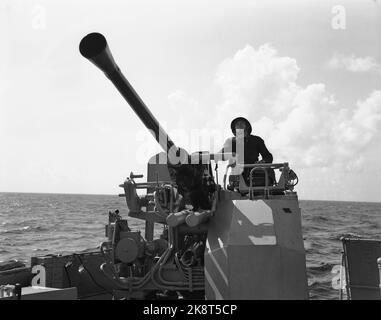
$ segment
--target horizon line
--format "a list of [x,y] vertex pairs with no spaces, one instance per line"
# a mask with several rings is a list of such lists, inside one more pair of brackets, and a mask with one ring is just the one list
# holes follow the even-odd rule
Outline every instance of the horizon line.
[[[2,193],[8,193],[35,194],[42,194],[63,195],[78,195],[99,196],[115,196],[119,197],[119,193],[111,194],[113,193],[77,193],[57,192],[27,192],[7,191],[0,191],[0,195]],[[298,195],[298,200],[303,201],[322,201],[343,202],[349,202],[370,203],[381,203],[381,201],[373,201],[367,200],[369,201],[361,200],[342,200],[322,199],[301,199]]]

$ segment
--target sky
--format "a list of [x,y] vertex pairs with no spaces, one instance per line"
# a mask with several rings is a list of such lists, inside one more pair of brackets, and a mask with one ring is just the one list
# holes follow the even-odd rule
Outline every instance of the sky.
[[161,149],[141,122],[111,83],[97,68],[79,54],[78,44],[86,34],[96,31],[105,35],[114,58],[126,77],[175,143],[191,152],[201,150],[218,151],[226,138],[231,137],[230,122],[234,117],[243,116],[250,120],[254,134],[262,137],[274,157],[274,162],[288,162],[300,179],[296,189],[301,200],[381,201],[378,188],[381,180],[381,50],[381,1],[372,0],[344,1],[250,1],[246,0],[138,1],[52,1],[0,0],[0,187],[0,192],[24,192],[118,194],[123,190],[118,187],[131,172],[145,174],[147,160]]

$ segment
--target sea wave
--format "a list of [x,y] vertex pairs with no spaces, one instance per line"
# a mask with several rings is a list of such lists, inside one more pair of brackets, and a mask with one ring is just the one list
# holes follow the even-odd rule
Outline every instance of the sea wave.
[[334,235],[330,238],[333,240],[340,240],[340,242],[342,238],[348,238],[361,239],[365,237],[359,234],[353,233],[344,233],[342,234]]
[[20,234],[28,232],[35,232],[48,231],[49,229],[45,227],[39,226],[34,227],[30,226],[25,226],[17,228],[2,231],[2,233],[7,234]]
[[[104,226],[107,222],[107,211],[118,209],[123,217],[127,216],[126,200],[115,196],[89,195],[69,195],[0,193],[0,215],[1,219],[0,230],[1,260],[14,259],[28,262],[32,256],[43,254],[72,253],[94,248],[105,240],[104,231]],[[381,223],[381,204],[356,203],[325,201],[301,201],[303,236],[307,262],[307,273],[309,284],[310,299],[338,299],[340,293],[332,288],[332,269],[341,262],[342,245],[340,240],[341,236],[356,238],[371,238],[380,237],[379,230]],[[136,219],[130,219],[129,226],[137,230],[144,228],[144,223]]]
[[314,265],[307,268],[312,271],[331,271],[336,264],[330,263],[321,262],[320,265],[314,266]]

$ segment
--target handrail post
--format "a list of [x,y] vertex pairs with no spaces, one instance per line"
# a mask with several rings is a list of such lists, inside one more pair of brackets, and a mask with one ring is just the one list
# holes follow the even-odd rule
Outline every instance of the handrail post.
[[380,294],[380,299],[381,297],[381,257],[377,259],[377,261],[379,272],[379,278],[380,284],[379,282]]

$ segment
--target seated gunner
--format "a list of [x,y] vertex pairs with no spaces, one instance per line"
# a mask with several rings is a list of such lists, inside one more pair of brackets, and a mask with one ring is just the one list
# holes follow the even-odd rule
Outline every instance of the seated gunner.
[[[242,117],[237,117],[231,123],[231,129],[234,135],[234,136],[226,140],[223,147],[219,152],[222,153],[232,153],[236,155],[237,163],[251,164],[258,163],[272,163],[273,157],[266,146],[263,139],[258,136],[251,134],[252,128],[250,122],[246,119]],[[268,184],[271,185],[275,182],[275,172],[271,169],[267,169],[269,179]],[[248,186],[249,184],[249,175],[252,168],[245,168],[242,175]],[[254,178],[262,178],[263,184],[264,186],[264,172],[257,170],[254,173]],[[262,159],[258,161],[259,154]]]

